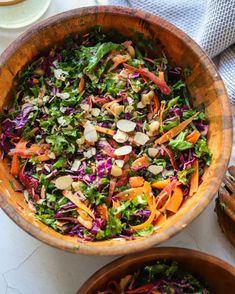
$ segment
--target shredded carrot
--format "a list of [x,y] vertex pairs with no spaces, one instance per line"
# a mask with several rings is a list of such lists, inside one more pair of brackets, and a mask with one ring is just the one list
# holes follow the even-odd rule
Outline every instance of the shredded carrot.
[[183,192],[181,188],[177,186],[176,186],[174,190],[173,194],[169,201],[166,205],[166,208],[167,210],[172,212],[175,213],[178,211],[181,204],[183,200]]
[[143,156],[137,159],[132,163],[131,168],[134,171],[138,171],[138,170],[149,166],[150,164],[150,162],[147,156],[145,155],[143,155]]
[[162,71],[160,71],[159,74],[159,79],[164,82],[165,82],[164,72]]
[[37,158],[35,158],[38,162],[42,162],[47,161],[51,159],[47,154],[43,154],[41,155],[35,157]]
[[19,159],[17,155],[14,155],[12,159],[11,168],[11,174],[16,177],[19,175],[20,171],[20,163]]
[[174,127],[170,130],[164,134],[159,138],[155,141],[154,146],[155,147],[159,144],[165,143],[166,142],[170,140],[176,136],[188,126],[192,121],[196,116],[197,118],[198,113],[197,113],[190,118],[180,123],[178,126]]
[[83,76],[82,76],[79,83],[78,89],[80,94],[84,91],[85,85],[85,80]]
[[124,98],[125,97],[121,97],[117,99],[116,99],[102,105],[102,108],[107,108],[111,106],[112,104],[117,103],[123,100]]
[[103,133],[108,135],[113,136],[115,135],[115,131],[112,130],[107,128],[96,125],[94,125],[95,128],[97,132]]
[[196,130],[195,130],[192,132],[187,136],[186,135],[186,140],[191,143],[194,144],[197,142],[201,134]]
[[175,171],[176,169],[177,171],[177,165],[173,155],[172,151],[164,145],[161,145],[162,148],[166,153],[169,157],[171,163]]
[[136,187],[138,188],[133,188],[120,192],[116,195],[114,196],[118,199],[122,201],[122,200],[125,201],[123,200],[133,199],[137,196],[143,194],[143,191],[144,193],[143,187]]
[[33,144],[28,148],[26,146],[28,142],[23,140],[20,140],[16,145],[14,149],[10,149],[12,150],[7,154],[11,156],[17,155],[23,158],[29,158],[33,155],[36,155],[41,153],[44,152],[44,147],[45,149],[47,145],[37,146],[39,145]]
[[159,114],[159,125],[162,126],[163,122],[163,115],[165,108],[166,103],[165,105],[165,103],[161,103]]
[[171,181],[170,182],[170,178],[163,180],[155,182],[154,182],[151,184],[153,188],[159,189],[163,189],[169,185]]
[[162,208],[170,196],[171,197],[172,192],[175,188],[178,183],[177,180],[172,180],[169,185],[164,188],[156,198],[156,205],[157,209],[158,209]]
[[158,98],[155,94],[153,98],[154,103],[153,116],[158,112],[160,105],[160,103]]
[[192,164],[192,168],[196,169],[195,170],[191,175],[190,182],[190,187],[189,196],[192,196],[197,192],[199,184],[199,165],[197,157]]
[[106,220],[108,220],[108,210],[106,205],[105,204],[101,204],[97,206],[96,209],[99,214],[100,214],[100,216]]
[[146,69],[136,68],[128,64],[124,63],[124,67],[128,69],[130,71],[134,71],[139,73],[144,76],[148,78],[159,87],[160,90],[163,94],[168,95],[170,94],[171,90],[168,85],[167,85],[165,81],[161,81],[156,75]]
[[70,200],[73,203],[79,208],[83,210],[88,214],[94,219],[95,219],[94,213],[90,210],[90,208],[88,207],[78,199],[79,198],[70,191],[66,190],[63,191],[63,196]]
[[86,221],[92,221],[92,219],[85,211],[80,208],[77,208],[77,211],[82,218]]
[[154,225],[157,229],[158,228],[164,223],[165,223],[166,219],[167,219],[165,214],[160,214],[157,218],[155,222],[154,221]]
[[131,226],[132,229],[135,230],[141,230],[149,226],[153,221],[155,217],[156,213],[156,203],[155,198],[152,193],[152,189],[150,183],[146,181],[145,180],[144,187],[144,192],[148,197],[148,205],[151,212],[151,213],[148,219],[143,223],[135,226]]
[[133,176],[135,177],[130,177],[129,180],[130,186],[133,188],[139,187],[143,186],[144,182],[144,178],[140,176]]

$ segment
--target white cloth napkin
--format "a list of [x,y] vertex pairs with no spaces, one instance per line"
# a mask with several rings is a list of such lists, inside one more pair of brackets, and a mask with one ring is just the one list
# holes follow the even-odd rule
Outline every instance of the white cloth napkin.
[[235,106],[235,0],[109,0],[105,3],[112,5],[117,5],[128,6],[146,11],[159,16],[168,20],[184,31],[194,39],[204,50],[210,57],[215,59],[217,66],[226,86],[231,101]]

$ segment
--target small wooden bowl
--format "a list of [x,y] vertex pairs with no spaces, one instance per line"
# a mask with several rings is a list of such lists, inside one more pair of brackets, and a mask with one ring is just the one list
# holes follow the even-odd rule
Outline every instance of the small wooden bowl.
[[142,268],[147,265],[153,264],[156,260],[169,260],[176,261],[182,269],[186,270],[208,282],[208,286],[212,292],[218,294],[233,293],[235,286],[235,268],[220,259],[217,258],[210,255],[193,250],[173,247],[166,248],[157,248],[151,249],[139,254],[135,254],[120,258],[110,263],[99,270],[88,279],[78,291],[77,294],[96,294],[100,289],[100,291],[104,290],[108,282],[115,279],[117,281],[125,276],[134,272]]
[[133,9],[109,6],[97,6],[68,11],[50,18],[32,27],[10,45],[0,57],[0,111],[10,103],[13,79],[17,73],[36,58],[47,51],[52,46],[63,41],[65,36],[69,34],[86,34],[93,25],[100,25],[106,30],[114,28],[131,39],[136,31],[143,33],[145,37],[161,45],[171,62],[183,68],[189,66],[193,70],[191,75],[187,77],[186,81],[191,97],[195,97],[194,106],[204,104],[210,122],[208,138],[208,143],[213,155],[212,162],[209,168],[205,171],[202,183],[197,193],[183,205],[179,212],[167,220],[158,233],[150,237],[141,238],[131,241],[126,241],[122,239],[117,239],[95,242],[78,242],[78,238],[62,235],[38,221],[25,202],[22,194],[14,192],[10,183],[17,185],[17,181],[9,174],[9,165],[7,161],[0,161],[0,205],[9,217],[17,224],[27,232],[44,242],[55,247],[73,252],[98,255],[103,254],[125,254],[143,250],[149,248],[166,240],[180,231],[185,227],[206,208],[216,193],[226,170],[232,146],[232,118],[231,109],[224,85],[213,63],[192,39],[173,25],[157,16]]

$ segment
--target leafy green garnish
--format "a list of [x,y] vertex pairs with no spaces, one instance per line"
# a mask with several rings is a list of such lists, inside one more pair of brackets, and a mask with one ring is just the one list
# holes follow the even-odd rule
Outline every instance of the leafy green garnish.
[[204,160],[207,165],[210,165],[212,156],[212,154],[207,145],[206,139],[203,137],[199,139],[195,145],[195,152],[198,157]]
[[173,149],[176,149],[181,151],[189,149],[193,147],[194,145],[191,143],[185,140],[186,134],[187,136],[187,131],[183,132],[181,132],[175,139],[171,139],[168,145],[170,147]]

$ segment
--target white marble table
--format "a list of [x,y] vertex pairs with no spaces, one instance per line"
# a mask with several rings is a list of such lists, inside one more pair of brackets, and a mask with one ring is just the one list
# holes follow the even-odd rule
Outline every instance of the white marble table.
[[[74,294],[76,291],[90,275],[102,266],[117,257],[100,257],[77,255],[57,250],[42,243],[27,234],[19,228],[0,210],[0,294]],[[213,201],[205,211],[181,233],[162,245],[167,246],[176,246],[196,249],[201,251],[206,252],[221,258],[235,266],[235,250],[225,238],[221,232],[217,222],[217,218],[214,212],[215,201]],[[86,0],[85,3],[77,0],[52,0],[52,3],[48,11],[43,18],[50,16],[62,11],[78,7],[82,5],[94,5],[98,1]],[[0,52],[21,33],[26,29],[10,31],[0,29]],[[235,163],[235,151],[230,162]],[[108,1],[99,1],[99,3],[104,3]]]

